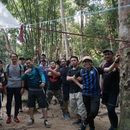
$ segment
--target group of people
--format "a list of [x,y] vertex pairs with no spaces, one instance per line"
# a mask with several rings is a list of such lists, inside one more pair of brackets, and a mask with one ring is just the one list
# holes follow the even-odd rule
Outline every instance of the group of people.
[[[113,52],[109,49],[103,51],[104,59],[100,67],[95,67],[92,59],[89,55],[82,58],[80,63],[77,56],[72,56],[68,62],[65,58],[60,59],[58,62],[52,61],[49,64],[46,57],[44,54],[41,55],[39,65],[35,66],[33,59],[29,58],[24,62],[24,57],[18,60],[18,56],[16,53],[12,53],[10,57],[12,62],[6,66],[5,73],[2,66],[2,62],[0,59],[0,85],[1,101],[2,103],[2,95],[3,89],[7,96],[7,101],[6,106],[7,118],[6,123],[10,124],[12,120],[11,112],[13,95],[15,100],[15,106],[14,116],[13,120],[17,123],[21,122],[18,117],[19,112],[22,107],[22,102],[21,98],[26,88],[28,91],[28,103],[29,113],[30,119],[29,117],[28,125],[32,125],[35,121],[34,113],[34,109],[36,106],[36,101],[41,109],[42,107],[42,114],[44,118],[44,123],[45,127],[50,128],[51,126],[47,118],[47,111],[54,95],[56,97],[59,103],[65,120],[70,119],[71,114],[68,108],[70,107],[71,111],[76,114],[77,120],[72,124],[80,124],[79,130],[85,130],[88,124],[90,129],[91,130],[95,130],[94,120],[98,113],[100,104],[100,98],[102,98],[102,103],[106,105],[111,126],[110,126],[109,130],[117,130],[118,124],[118,118],[115,109],[117,106],[117,102],[119,91],[119,56],[114,56]],[[0,104],[1,109],[1,103]]]

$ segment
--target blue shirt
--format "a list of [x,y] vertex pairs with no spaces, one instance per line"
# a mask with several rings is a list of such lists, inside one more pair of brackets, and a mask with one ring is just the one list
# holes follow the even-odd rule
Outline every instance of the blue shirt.
[[29,73],[25,74],[22,76],[22,80],[26,80],[27,82],[28,88],[35,89],[40,89],[39,85],[43,82],[45,83],[45,75],[39,70],[40,69],[33,66],[31,71]]
[[101,69],[92,67],[90,70],[83,68],[82,70],[81,68],[80,75],[82,78],[83,85],[82,94],[86,96],[99,96],[100,95],[100,91],[99,78],[99,74],[102,74],[103,72]]

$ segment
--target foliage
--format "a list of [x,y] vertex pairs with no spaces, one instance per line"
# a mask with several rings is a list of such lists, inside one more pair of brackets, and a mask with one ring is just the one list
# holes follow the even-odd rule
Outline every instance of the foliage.
[[[56,59],[57,55],[64,55],[64,50],[62,50],[62,33],[58,31],[62,30],[61,20],[57,21],[51,21],[49,20],[56,19],[60,19],[60,4],[59,0],[22,0],[7,0],[3,3],[5,3],[7,7],[11,12],[20,22],[28,25],[24,28],[25,40],[23,44],[18,46],[16,38],[18,35],[18,30],[9,31],[12,37],[11,44],[16,51],[21,55],[27,57],[31,57],[35,55],[38,48],[39,53],[45,53],[49,59]],[[83,31],[83,39],[82,37],[83,42],[81,42],[81,36],[75,35],[67,34],[69,45],[69,55],[78,55],[80,58],[81,52],[85,55],[90,54],[94,58],[97,63],[101,57],[101,53],[103,49],[110,47],[110,41],[114,50],[116,50],[118,46],[117,42],[109,40],[108,37],[113,39],[118,37],[117,33],[118,29],[117,11],[113,11],[103,14],[97,14],[87,15],[87,12],[93,12],[98,11],[105,8],[110,7],[117,7],[117,0],[110,0],[106,1],[103,5],[97,2],[93,2],[93,0],[76,0],[73,2],[70,0],[64,0],[64,8],[65,17],[72,16],[80,12],[82,8],[84,16],[83,30],[81,30],[80,15],[78,18],[79,22],[73,18],[68,18],[70,19],[65,20],[67,25],[67,32],[78,34],[82,34]],[[49,21],[39,24],[38,23],[43,21]],[[32,24],[30,26],[27,24]]]

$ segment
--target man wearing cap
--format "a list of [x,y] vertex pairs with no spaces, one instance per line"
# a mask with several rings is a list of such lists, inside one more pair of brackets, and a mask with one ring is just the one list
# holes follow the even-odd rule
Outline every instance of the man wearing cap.
[[100,92],[99,78],[100,74],[102,74],[107,71],[111,71],[115,66],[115,63],[113,63],[110,67],[102,69],[101,68],[97,68],[93,66],[92,58],[90,56],[86,56],[82,59],[83,67],[80,72],[81,73],[76,73],[78,74],[74,77],[76,78],[81,77],[83,85],[80,85],[80,87],[82,87],[83,102],[84,102],[87,113],[87,117],[84,122],[83,122],[81,127],[80,130],[84,130],[86,129],[86,125],[88,125],[89,123],[90,130],[95,130],[94,121],[94,120],[98,113],[100,102],[100,94],[101,90]]
[[[115,109],[117,106],[117,100],[119,92],[119,67],[118,69],[119,58],[116,62],[117,66],[113,71],[109,72],[105,72],[103,75],[103,81],[102,85],[103,90],[102,95],[102,103],[106,105],[108,113],[108,116],[110,121],[111,127],[110,126],[109,130],[117,130],[118,124],[118,117],[115,111]],[[105,60],[104,64],[101,65],[101,69],[102,67],[103,69],[112,65],[114,61],[114,55],[112,51],[108,49],[107,49],[103,51],[104,56],[104,60]]]

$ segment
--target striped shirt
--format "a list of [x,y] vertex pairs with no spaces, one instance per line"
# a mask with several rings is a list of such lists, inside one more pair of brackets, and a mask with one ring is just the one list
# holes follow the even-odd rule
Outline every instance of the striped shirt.
[[99,68],[92,67],[90,70],[83,68],[82,70],[81,68],[80,75],[82,78],[83,85],[82,94],[85,96],[98,96],[100,95],[100,91],[99,78],[99,74],[101,74],[104,72]]

